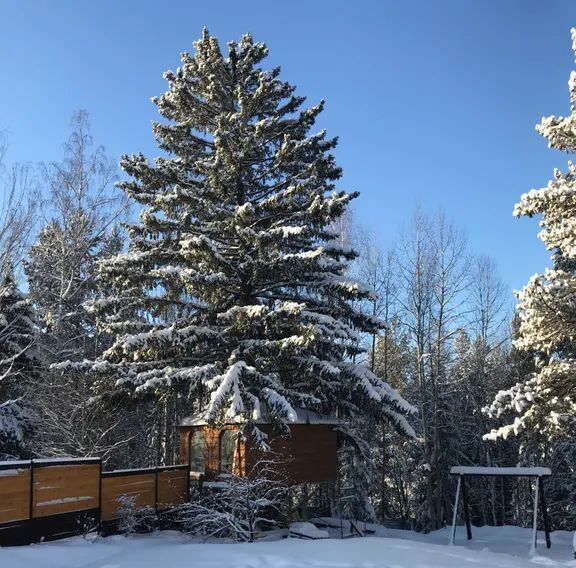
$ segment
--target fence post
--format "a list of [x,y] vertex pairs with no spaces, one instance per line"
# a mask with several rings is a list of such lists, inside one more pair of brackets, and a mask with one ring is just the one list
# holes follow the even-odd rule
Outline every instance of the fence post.
[[30,461],[30,477],[29,500],[29,520],[33,519],[34,499],[33,500],[34,492],[34,461],[32,458]]
[[155,508],[156,514],[158,511],[158,467],[155,467]]
[[98,501],[99,505],[98,522],[99,530],[102,523],[102,461],[100,458],[99,467],[99,497]]

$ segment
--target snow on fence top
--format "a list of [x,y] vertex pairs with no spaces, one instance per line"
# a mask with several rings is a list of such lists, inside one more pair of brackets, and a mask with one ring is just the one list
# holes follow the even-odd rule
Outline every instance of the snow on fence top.
[[8,468],[28,467],[30,464],[30,460],[9,460],[7,461],[0,461],[0,468],[5,468],[10,467]]
[[552,472],[550,468],[544,467],[482,467],[460,466],[453,466],[449,472],[453,475],[469,475],[504,476],[533,476],[535,477],[550,476]]
[[[295,419],[289,421],[290,424],[332,424],[336,425],[340,423],[339,417],[323,415],[307,409],[297,408],[295,410]],[[207,425],[207,421],[203,412],[198,414],[184,418],[181,423],[181,426],[198,426]],[[257,423],[266,424],[271,422],[270,418],[266,413],[262,413],[262,417],[256,421]],[[232,418],[234,419],[227,419],[226,422],[231,424],[240,423],[242,421]]]
[[0,468],[11,467],[29,467],[32,463],[35,465],[53,465],[66,464],[74,462],[85,463],[99,463],[102,459],[98,457],[62,457],[60,458],[47,458],[28,460],[14,460],[0,461]]
[[97,463],[101,461],[101,457],[63,457],[61,458],[50,458],[34,459],[33,461],[34,465],[43,464],[52,464],[57,465],[64,462],[69,463],[76,462],[93,463]]
[[128,469],[119,469],[107,471],[102,472],[104,476],[134,475],[156,473],[154,472],[162,473],[166,471],[170,471],[182,469],[187,469],[188,465],[186,464],[176,464],[174,465],[165,465],[153,467],[144,468]]

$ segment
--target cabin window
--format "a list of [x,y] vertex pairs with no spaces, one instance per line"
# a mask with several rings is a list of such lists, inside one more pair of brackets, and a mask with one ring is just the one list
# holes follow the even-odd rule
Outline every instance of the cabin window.
[[234,453],[236,442],[236,434],[233,430],[227,429],[220,434],[219,445],[220,469],[220,473],[232,474],[233,470]]
[[200,430],[196,430],[192,435],[190,441],[190,470],[196,472],[205,473],[205,437],[204,432]]

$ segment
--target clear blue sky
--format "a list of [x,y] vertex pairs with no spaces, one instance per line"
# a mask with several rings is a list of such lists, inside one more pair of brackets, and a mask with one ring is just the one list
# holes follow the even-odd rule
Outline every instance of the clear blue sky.
[[149,122],[158,116],[149,98],[166,90],[162,72],[178,67],[180,51],[189,50],[205,25],[223,44],[247,31],[270,46],[269,66],[281,64],[284,78],[296,84],[312,103],[324,97],[328,104],[320,125],[341,138],[337,156],[345,171],[341,187],[362,192],[353,209],[357,220],[377,231],[385,247],[392,241],[417,204],[430,212],[441,206],[467,233],[472,250],[494,256],[507,285],[516,289],[548,262],[548,254],[537,237],[537,222],[512,218],[512,208],[521,193],[546,184],[554,167],[564,168],[568,157],[548,149],[533,127],[542,115],[569,113],[567,79],[574,65],[569,29],[576,24],[575,0],[483,0],[217,1],[78,1],[0,0],[0,130],[7,132],[12,160],[37,162],[59,160],[73,110],[83,108],[90,112],[94,138],[113,156],[141,151],[150,156],[156,155]]

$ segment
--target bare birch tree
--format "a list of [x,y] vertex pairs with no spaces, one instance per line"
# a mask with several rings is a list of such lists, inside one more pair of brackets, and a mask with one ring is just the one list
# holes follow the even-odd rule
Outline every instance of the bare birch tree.
[[450,509],[447,474],[447,456],[448,446],[445,439],[450,418],[446,404],[445,395],[452,342],[459,323],[466,311],[466,294],[468,282],[468,263],[464,236],[440,213],[432,218],[417,210],[410,227],[402,236],[397,248],[397,263],[400,282],[398,297],[403,321],[414,349],[414,366],[416,371],[417,401],[420,410],[422,442],[422,471],[426,473],[424,507],[419,514],[419,523],[422,528],[434,530],[441,527]]
[[45,190],[43,206],[45,224],[29,251],[24,267],[29,283],[30,297],[37,309],[41,327],[39,346],[45,371],[32,388],[38,420],[41,424],[36,439],[38,452],[47,456],[71,455],[76,456],[101,455],[106,459],[125,439],[117,440],[113,433],[120,421],[119,405],[104,407],[93,398],[92,379],[80,373],[61,373],[50,370],[50,365],[66,359],[78,360],[96,356],[106,347],[106,338],[98,333],[95,319],[83,306],[87,300],[97,298],[100,292],[96,275],[98,259],[119,252],[122,245],[121,238],[115,228],[126,207],[120,193],[115,190],[116,166],[106,155],[102,146],[93,147],[87,113],[81,110],[73,115],[71,135],[64,146],[64,157],[61,163],[51,163],[41,167]]
[[32,168],[28,165],[16,164],[8,165],[7,160],[7,145],[0,133],[0,278],[4,278],[17,268],[25,254],[35,227],[38,195],[36,182]]

